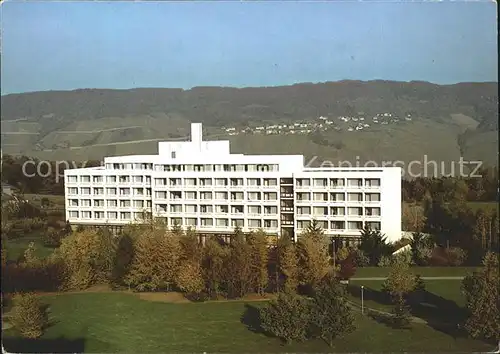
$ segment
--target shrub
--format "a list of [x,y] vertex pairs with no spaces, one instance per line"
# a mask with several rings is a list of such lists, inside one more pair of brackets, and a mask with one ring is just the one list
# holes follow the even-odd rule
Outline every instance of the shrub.
[[362,250],[358,249],[354,249],[352,252],[354,255],[354,262],[357,267],[364,267],[369,265],[369,259]]
[[309,305],[306,299],[291,292],[283,292],[279,294],[277,299],[272,301],[260,310],[260,319],[262,329],[268,333],[283,340],[287,343],[294,341],[306,340],[310,322],[310,312]]
[[338,273],[338,277],[342,280],[347,280],[349,279],[355,274],[356,270],[356,266],[355,261],[354,254],[351,253],[340,264],[340,269]]
[[445,249],[445,254],[448,264],[449,265],[454,266],[458,266],[462,265],[465,261],[467,257],[467,253],[462,249],[458,247],[453,247]]
[[346,247],[341,247],[336,253],[336,258],[339,263],[340,263],[346,259],[349,255],[350,254],[350,250]]
[[413,259],[413,255],[411,251],[412,250],[407,250],[396,254],[395,256],[394,254],[392,261],[395,262],[402,262],[410,265],[414,265]]
[[377,265],[379,267],[389,267],[393,263],[390,257],[386,256],[381,256],[381,257]]
[[30,338],[39,338],[48,324],[48,316],[40,301],[34,294],[29,293],[27,294],[19,294],[14,297],[14,306],[12,310],[11,322],[23,337]]

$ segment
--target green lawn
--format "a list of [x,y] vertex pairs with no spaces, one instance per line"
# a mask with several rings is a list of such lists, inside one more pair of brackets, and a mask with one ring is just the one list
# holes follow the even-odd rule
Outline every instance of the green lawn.
[[[412,267],[411,269],[415,274],[419,274],[422,276],[431,277],[454,276],[464,276],[471,272],[476,268],[473,267]],[[390,271],[391,267],[361,267],[356,269],[356,274],[352,277],[384,277],[388,275]]]
[[468,202],[467,205],[474,211],[478,211],[476,210],[482,209],[485,211],[494,210],[499,211],[499,207],[498,203],[494,202]]
[[36,247],[36,255],[40,258],[45,258],[53,252],[52,248],[45,247],[43,244],[42,238],[39,232],[33,232],[35,233],[18,238],[13,239],[9,239],[5,241],[7,250],[7,256],[8,260],[16,261],[18,257],[22,255],[27,248],[30,242],[34,242]]
[[[425,325],[415,324],[411,330],[396,330],[367,317],[356,314],[357,331],[344,338],[337,339],[334,348],[330,348],[321,341],[317,340],[283,346],[279,340],[251,330],[241,320],[247,306],[254,309],[259,303],[234,302],[173,304],[141,300],[134,295],[121,293],[89,293],[87,294],[67,294],[42,298],[49,305],[51,317],[55,324],[48,328],[42,339],[31,343],[16,342],[15,334],[12,329],[4,331],[4,346],[7,351],[16,352],[30,350],[25,345],[32,345],[32,350],[45,351],[53,350],[56,345],[59,350],[69,352],[201,352],[358,352],[387,352],[418,351],[433,352],[482,351],[491,350],[493,347],[482,342],[459,337],[455,337]],[[249,315],[247,323],[255,323],[255,316]],[[250,315],[256,311],[249,311]]]

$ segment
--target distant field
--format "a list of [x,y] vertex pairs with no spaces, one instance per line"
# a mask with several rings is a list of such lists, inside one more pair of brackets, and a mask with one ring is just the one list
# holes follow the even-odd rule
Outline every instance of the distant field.
[[50,204],[49,209],[54,208],[52,209],[57,209],[61,208],[64,209],[65,205],[65,201],[64,196],[59,195],[41,194],[24,194],[25,198],[34,204],[34,205],[41,206],[41,201],[43,198],[47,198],[49,200]]

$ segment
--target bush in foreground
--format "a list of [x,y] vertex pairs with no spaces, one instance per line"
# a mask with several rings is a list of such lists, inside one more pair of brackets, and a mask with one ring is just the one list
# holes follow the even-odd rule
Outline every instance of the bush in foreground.
[[292,292],[287,291],[279,294],[277,299],[272,301],[265,307],[260,310],[260,314],[261,326],[263,330],[272,335],[281,339],[287,343],[294,341],[301,341],[306,340],[310,321],[309,304],[306,299]]
[[19,294],[14,296],[14,306],[12,310],[11,322],[23,337],[30,338],[39,338],[48,324],[48,316],[39,299],[33,293],[28,293],[26,294]]
[[337,280],[332,277],[327,279],[316,289],[311,306],[310,314],[311,324],[311,332],[313,336],[317,335],[326,342],[329,346],[333,346],[333,340],[337,337],[350,333],[355,329],[353,316],[350,308],[345,298],[344,289]]

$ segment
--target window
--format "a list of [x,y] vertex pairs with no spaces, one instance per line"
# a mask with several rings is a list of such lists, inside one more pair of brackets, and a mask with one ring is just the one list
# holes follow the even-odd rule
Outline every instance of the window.
[[256,201],[261,200],[261,193],[259,192],[248,192],[248,200],[251,201]]
[[143,181],[143,176],[133,176],[133,181],[136,183],[142,183]]
[[94,206],[97,207],[104,207],[105,205],[104,200],[99,199],[95,199],[97,200],[94,200]]
[[362,208],[358,207],[352,207],[348,208],[348,215],[353,216],[361,216],[362,214]]
[[116,183],[117,179],[116,180],[116,176],[107,176],[106,178],[106,182],[109,183]]
[[89,183],[90,181],[90,176],[81,176],[81,182],[84,183]]
[[171,158],[174,159],[176,158],[176,151],[172,151],[171,154]]
[[380,230],[381,226],[381,223],[379,222],[367,222],[366,225],[369,229],[374,230]]
[[248,223],[249,228],[260,228],[261,226],[261,220],[257,219],[250,219],[249,218]]
[[365,208],[365,215],[368,216],[380,216],[381,214],[380,208],[376,207],[367,207],[369,208]]
[[78,218],[79,216],[79,212],[77,211],[70,211],[69,213],[69,217],[72,218]]
[[244,225],[244,220],[242,219],[232,219],[231,222],[231,227],[243,227]]
[[311,208],[309,207],[297,207],[297,214],[300,215],[310,215],[311,213]]
[[205,187],[212,186],[212,179],[210,178],[200,178],[200,186]]
[[277,179],[273,178],[265,178],[263,182],[264,186],[277,186]]
[[170,178],[169,182],[170,186],[181,186],[182,184],[182,179],[180,178]]
[[120,196],[126,196],[130,195],[130,188],[120,188],[119,190]]
[[344,187],[345,185],[345,179],[335,178],[330,180],[330,186],[334,188],[337,187]]
[[349,230],[359,230],[363,229],[363,223],[360,221],[349,221],[347,226]]
[[310,185],[310,179],[297,179],[296,182],[296,186],[299,187],[309,187]]
[[348,179],[347,182],[348,187],[361,187],[362,185],[362,179]]
[[68,195],[77,195],[78,193],[78,188],[76,187],[69,187],[68,190]]
[[129,208],[131,207],[131,203],[130,200],[120,200],[120,208]]
[[185,185],[188,186],[196,186],[196,179],[194,178],[186,178],[185,181]]
[[275,192],[264,192],[263,196],[264,198],[264,200],[269,200],[273,201],[277,200],[277,193]]
[[182,205],[170,205],[170,212],[173,213],[182,213]]
[[144,189],[142,188],[134,188],[134,195],[136,195],[140,196],[144,195]]
[[213,226],[213,219],[211,218],[201,218],[200,221],[200,225],[203,227],[209,227]]
[[117,189],[115,188],[106,188],[106,191],[107,195],[116,195],[117,193]]
[[82,188],[81,189],[81,194],[84,195],[90,195],[91,189],[88,187],[84,187]]
[[235,205],[231,207],[231,213],[234,214],[242,214],[244,213],[244,209],[243,205]]
[[243,179],[241,178],[231,178],[230,181],[231,186],[243,186]]
[[107,200],[107,206],[110,207],[117,207],[117,200]]
[[137,208],[144,208],[144,201],[142,200],[135,200],[134,203],[134,207]]
[[129,183],[130,181],[130,177],[128,176],[119,176],[119,183]]
[[315,178],[313,181],[313,186],[317,188],[318,187],[326,187],[327,185],[327,179],[321,178],[323,179],[319,179]]
[[345,194],[343,193],[330,193],[330,200],[336,202],[340,202],[345,201]]
[[155,196],[157,200],[158,199],[167,199],[167,192],[163,191],[157,191]]
[[95,211],[94,214],[94,218],[97,219],[104,219],[105,217],[105,212],[103,211]]
[[103,176],[93,176],[93,183],[102,183],[103,181]]
[[93,188],[93,194],[96,195],[104,195],[104,188],[100,187],[96,188]]
[[213,208],[212,205],[200,205],[200,213],[211,213],[213,212]]
[[81,200],[81,206],[84,207],[90,207],[91,205],[91,200],[89,199],[85,199]]
[[77,176],[68,176],[68,182],[71,183],[76,183],[77,181]]
[[186,199],[196,199],[196,192],[185,192],[186,194]]
[[156,205],[156,210],[159,212],[166,212],[167,210],[167,205],[165,204],[160,204]]
[[326,207],[314,207],[313,210],[313,215],[318,216],[324,216],[328,215],[328,208]]
[[268,228],[273,229],[278,227],[278,221],[276,220],[264,220],[264,228]]
[[154,181],[155,181],[155,185],[164,185],[168,184],[165,182],[167,181],[166,178],[155,178]]
[[366,194],[365,195],[365,201],[370,202],[380,202],[380,194],[378,193],[368,193]]
[[197,211],[197,205],[185,205],[185,212],[188,213],[196,213]]
[[183,199],[182,198],[182,192],[180,191],[174,191],[170,192],[170,199],[177,200]]
[[130,220],[131,218],[131,213],[129,212],[120,212],[120,219],[125,220]]
[[78,207],[78,199],[70,199],[68,202],[69,206],[72,207]]
[[238,200],[241,201],[243,200],[244,194],[243,192],[231,192],[231,200],[236,201]]
[[265,206],[264,209],[264,214],[277,214],[278,211],[276,206]]
[[250,186],[260,186],[260,182],[261,182],[260,178],[248,178],[247,181],[247,185]]
[[218,213],[228,213],[229,207],[226,205],[216,205],[215,208],[215,212]]
[[197,219],[195,218],[186,218],[185,221],[186,226],[192,227],[196,227],[197,225]]
[[248,213],[251,214],[261,214],[261,207],[259,206],[248,206]]
[[349,202],[361,202],[362,200],[362,193],[348,193],[347,196]]
[[297,201],[309,201],[310,199],[310,193],[297,193]]
[[229,220],[227,219],[216,219],[216,226],[219,227],[228,227],[229,225]]
[[380,179],[366,179],[365,182],[365,186],[369,188],[375,188],[380,187]]
[[331,225],[331,229],[336,230],[341,230],[345,229],[345,221],[332,221],[330,225]]
[[215,185],[218,186],[227,186],[228,184],[228,182],[226,178],[216,178],[215,181]]
[[297,222],[297,228],[300,229],[305,229],[309,227],[310,225],[310,221],[308,220],[300,220],[298,221]]
[[228,193],[226,192],[215,192],[215,199],[218,200],[227,200],[228,198]]
[[118,216],[117,212],[108,212],[107,215],[108,215],[108,219],[117,219]]
[[345,208],[343,207],[333,207],[329,209],[332,216],[344,216],[345,214]]
[[82,218],[86,219],[90,219],[91,217],[91,212],[89,211],[82,211]]
[[182,225],[182,218],[171,218],[171,225],[175,225],[180,226]]
[[328,194],[326,193],[313,193],[314,202],[315,201],[328,201]]

